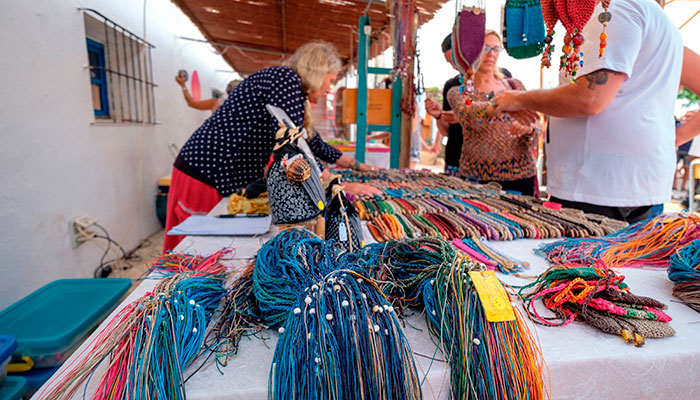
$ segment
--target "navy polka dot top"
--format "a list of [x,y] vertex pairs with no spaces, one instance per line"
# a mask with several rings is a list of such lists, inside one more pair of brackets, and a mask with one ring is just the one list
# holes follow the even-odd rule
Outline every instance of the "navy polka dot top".
[[[247,78],[232,91],[226,100],[201,127],[197,129],[184,145],[175,164],[177,168],[191,176],[215,187],[222,196],[227,196],[239,189],[245,187],[263,175],[264,168],[269,160],[274,144],[274,137],[278,127],[278,123],[265,108],[265,104],[271,104],[284,110],[297,126],[302,126],[304,119],[304,104],[306,97],[303,91],[300,77],[290,67],[276,66],[258,71]],[[333,163],[341,156],[340,151],[325,143],[317,133],[309,142],[309,146],[316,156],[326,162]],[[188,168],[181,168],[183,160]]]

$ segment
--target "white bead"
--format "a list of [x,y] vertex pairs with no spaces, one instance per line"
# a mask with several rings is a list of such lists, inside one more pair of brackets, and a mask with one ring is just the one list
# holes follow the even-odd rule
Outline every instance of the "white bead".
[[309,314],[315,314],[315,308],[310,308],[309,310]]
[[310,340],[311,338],[311,333],[307,333],[307,340]]
[[362,293],[362,298],[365,299],[367,298],[366,294]]
[[357,278],[357,282],[360,283],[362,283],[362,279],[361,278]]
[[293,311],[295,315],[301,313],[301,309],[297,307],[297,309],[296,307]]
[[193,299],[189,301],[189,303],[190,305],[194,305],[195,303],[195,302]]
[[389,306],[388,309],[388,311],[392,312],[394,311],[394,307],[393,306]]
[[185,319],[184,315],[179,315],[180,320],[183,321]]
[[197,333],[197,328],[195,328],[197,327],[193,328],[192,332],[195,333]]
[[317,291],[318,287],[316,284],[313,284],[311,288],[311,289],[315,291],[316,289]]
[[385,335],[389,335],[389,333],[388,329],[386,329],[384,330],[385,334]]
[[374,329],[375,332],[378,332],[380,328],[379,325],[374,325],[373,329]]
[[343,307],[347,307],[349,304],[350,303],[346,300],[343,300],[341,304]]
[[389,308],[389,306],[385,304],[386,305],[381,306],[386,310],[390,309]]
[[285,330],[284,327],[280,327],[278,330],[279,333],[282,334],[283,334]]
[[330,314],[326,314],[325,318],[329,321],[331,321],[333,318],[332,314],[328,313]]
[[473,341],[473,342],[475,345],[479,345],[481,343],[479,339],[478,338],[474,338]]
[[381,313],[385,312],[384,311],[384,309],[380,307],[378,311]]
[[316,357],[315,359],[315,363],[320,364],[320,360],[321,362],[320,358]]
[[310,305],[312,301],[312,298],[307,296],[305,299],[305,303],[308,305]]
[[335,279],[333,278],[329,278],[328,280],[328,284],[329,283],[333,284],[335,281]]
[[339,285],[334,285],[334,290],[336,291],[340,291],[340,289],[341,289]]
[[376,305],[374,307],[373,305],[372,311],[376,313],[377,312],[380,310],[380,307]]
[[436,315],[436,311],[434,310],[432,310],[432,315],[435,316]]

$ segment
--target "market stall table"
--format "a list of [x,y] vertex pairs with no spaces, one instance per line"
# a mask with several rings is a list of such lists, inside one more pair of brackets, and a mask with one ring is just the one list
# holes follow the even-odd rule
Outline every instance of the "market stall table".
[[[652,297],[669,305],[667,312],[674,320],[669,324],[676,330],[676,336],[664,339],[648,339],[642,349],[627,344],[618,336],[609,335],[577,322],[560,328],[543,327],[527,322],[539,338],[543,355],[551,377],[551,398],[556,399],[700,399],[700,314],[677,302],[671,295],[673,284],[667,277],[665,269],[625,269],[621,271],[634,294]],[[187,397],[191,400],[266,399],[270,368],[278,335],[277,331],[267,330],[262,335],[265,339],[245,338],[241,341],[238,353],[231,357],[222,375],[213,363],[204,366],[186,384]],[[425,399],[449,399],[449,368],[435,344],[436,339],[429,334],[424,317],[419,311],[413,310],[405,321],[404,332],[412,347]],[[263,244],[278,232],[275,226],[265,237],[186,237],[175,250],[181,252],[207,254],[229,246],[236,250],[227,263],[241,269]],[[532,264],[526,274],[537,275],[547,268],[547,262],[534,254],[533,250],[546,241],[538,240],[519,240],[508,242],[494,242],[493,246],[498,250]],[[157,280],[145,279],[117,310],[153,289]],[[527,284],[529,280],[498,274],[501,279],[511,285]],[[212,210],[211,215],[225,213],[225,199]],[[98,379],[94,376],[87,389],[88,395],[93,391]],[[196,362],[184,373],[188,377],[201,363]],[[65,365],[69,364],[83,350],[84,344]],[[82,388],[74,398],[83,398]],[[365,227],[365,239],[372,239]],[[539,303],[539,311],[545,308]],[[65,372],[63,367],[57,375]]]

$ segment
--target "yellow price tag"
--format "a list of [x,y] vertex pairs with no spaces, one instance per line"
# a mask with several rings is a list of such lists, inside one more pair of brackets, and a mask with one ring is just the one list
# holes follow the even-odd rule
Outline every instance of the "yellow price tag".
[[470,271],[469,275],[475,287],[483,306],[486,316],[487,321],[494,322],[510,321],[515,320],[514,312],[507,293],[493,271]]

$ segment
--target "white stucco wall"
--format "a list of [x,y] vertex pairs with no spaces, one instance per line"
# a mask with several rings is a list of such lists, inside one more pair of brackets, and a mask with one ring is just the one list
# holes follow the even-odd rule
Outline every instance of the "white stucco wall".
[[[157,47],[152,52],[157,118],[159,125],[146,127],[144,135],[140,125],[95,125],[94,121],[88,72],[84,20],[77,7],[93,8],[129,30],[143,37],[143,0],[91,0],[69,1],[34,0],[5,2],[0,17],[0,236],[0,310],[45,284],[60,278],[92,277],[103,250],[93,243],[86,243],[76,249],[71,248],[67,220],[81,213],[94,217],[128,250],[160,228],[155,212],[154,197],[158,178],[170,173],[173,158],[167,146],[174,142],[179,148],[211,112],[188,109],[174,77],[180,68],[199,71],[203,97],[209,97],[212,87],[224,91],[227,82],[237,76],[215,70],[232,70],[208,45],[180,40],[177,36],[203,38],[198,30],[180,10],[168,0],[148,0],[146,15],[146,39]],[[142,152],[142,169],[139,173],[139,160]]]

